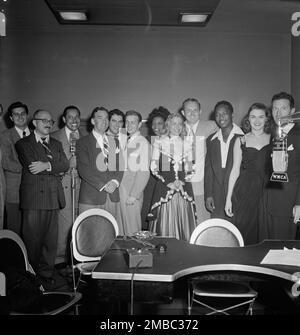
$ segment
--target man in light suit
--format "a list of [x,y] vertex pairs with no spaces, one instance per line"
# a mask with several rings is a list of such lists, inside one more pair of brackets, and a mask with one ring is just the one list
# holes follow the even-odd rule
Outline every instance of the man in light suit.
[[6,223],[7,229],[11,230],[20,235],[21,233],[22,213],[19,204],[19,192],[21,180],[22,166],[19,161],[15,147],[15,143],[22,138],[29,135],[30,131],[28,127],[28,107],[21,102],[16,102],[12,104],[8,108],[9,117],[14,126],[11,128],[3,132],[1,136],[2,164],[5,176],[7,190],[9,190],[6,194],[5,206],[6,216]]
[[194,196],[196,207],[198,224],[202,222],[210,217],[209,212],[206,210],[204,196],[204,171],[205,165],[206,143],[207,137],[217,131],[218,127],[214,121],[200,121],[200,116],[202,112],[200,102],[194,98],[187,98],[182,105],[182,113],[186,120],[187,135],[189,140],[193,142],[195,162],[195,174],[191,180]]
[[206,142],[207,151],[205,159],[204,190],[206,206],[207,210],[211,213],[211,218],[220,218],[228,220],[224,210],[230,173],[233,165],[233,149],[236,138],[243,135],[243,131],[237,125],[233,123],[233,107],[231,103],[227,101],[220,101],[215,106],[214,111],[215,121],[220,128],[216,133],[209,136]]
[[[66,206],[58,212],[58,237],[56,261],[57,267],[64,268],[67,264],[69,260],[69,246],[71,229],[73,224],[73,214],[77,217],[78,211],[78,201],[80,185],[80,179],[77,172],[76,161],[76,142],[81,136],[79,131],[80,123],[80,110],[75,106],[70,105],[65,108],[63,112],[62,119],[65,125],[63,128],[54,132],[49,135],[62,143],[63,149],[66,156],[69,161],[70,167],[68,171],[63,175],[62,184],[66,201]],[[75,192],[75,199],[73,199],[74,203],[75,213],[72,213],[72,182],[74,182]]]
[[120,187],[120,199],[123,222],[123,231],[125,235],[131,236],[136,232],[141,230],[141,212],[143,201],[143,191],[146,186],[150,176],[149,170],[151,150],[149,142],[141,135],[140,130],[142,123],[142,118],[141,114],[132,110],[126,113],[125,118],[125,125],[128,137],[125,153],[126,168]]
[[65,206],[65,199],[61,181],[61,174],[65,173],[69,168],[69,163],[64,153],[61,143],[54,138],[50,138],[49,134],[54,122],[50,113],[44,110],[39,110],[34,113],[33,122],[35,129],[30,135],[20,140],[16,144],[16,148],[20,162],[23,168],[22,173],[22,179],[20,189],[20,203],[23,213],[23,223],[22,236],[27,249],[29,260],[34,269],[41,279],[43,284],[46,289],[54,289],[66,284],[62,277],[57,275],[54,268],[57,248],[58,216],[58,210]]
[[117,156],[119,155],[119,151],[113,138],[105,134],[109,124],[108,111],[105,107],[96,107],[93,111],[91,117],[91,122],[94,127],[91,133],[79,139],[77,143],[77,164],[78,172],[81,178],[81,182],[79,196],[79,213],[91,208],[101,208],[106,210],[112,214],[116,219],[120,229],[122,220],[120,206],[119,189],[120,183],[123,175],[123,171],[119,171],[116,166]]

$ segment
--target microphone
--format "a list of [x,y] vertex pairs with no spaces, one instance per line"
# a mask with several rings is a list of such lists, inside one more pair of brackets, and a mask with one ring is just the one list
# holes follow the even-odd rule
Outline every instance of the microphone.
[[76,153],[76,143],[79,138],[79,134],[76,132],[74,131],[70,133],[70,140],[69,138],[70,146],[70,152],[72,155],[73,157]]
[[279,128],[284,125],[288,123],[298,123],[300,120],[300,111],[295,113],[294,113],[290,115],[279,118]]
[[272,158],[272,162],[273,172],[270,179],[271,181],[282,182],[289,182],[287,171],[288,167],[288,159],[287,140],[286,135],[283,130],[283,125],[290,123],[296,123],[300,121],[300,112],[298,112],[293,114],[279,118],[278,121],[278,130],[277,137],[273,140]]

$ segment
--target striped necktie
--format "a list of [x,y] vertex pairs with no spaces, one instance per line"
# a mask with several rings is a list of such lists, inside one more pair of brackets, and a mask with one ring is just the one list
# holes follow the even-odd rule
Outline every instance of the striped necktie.
[[103,148],[104,162],[106,165],[107,167],[108,165],[108,161],[109,149],[109,145],[107,136],[103,136]]
[[120,145],[119,136],[117,135],[115,136],[114,137],[115,142],[116,146],[116,149],[119,149]]
[[48,158],[51,160],[53,159],[52,153],[47,142],[47,138],[45,137],[41,138],[42,142],[41,143],[45,150],[45,152]]

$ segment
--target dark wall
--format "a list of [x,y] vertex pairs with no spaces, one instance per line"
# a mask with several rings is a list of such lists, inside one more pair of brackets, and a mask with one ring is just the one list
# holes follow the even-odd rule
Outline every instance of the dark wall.
[[295,99],[296,111],[300,111],[300,36],[298,37],[293,37],[292,39],[292,43],[291,64],[291,87],[292,93]]
[[28,104],[32,113],[38,108],[47,108],[58,117],[66,105],[75,104],[81,109],[83,118],[87,118],[95,106],[104,106],[110,109],[118,108],[124,111],[134,109],[140,111],[145,119],[154,107],[161,105],[175,112],[186,97],[196,97],[201,101],[203,109],[203,119],[208,119],[216,102],[223,99],[231,101],[235,108],[235,120],[238,124],[251,103],[258,101],[268,104],[274,92],[291,89],[291,65],[290,36],[279,34],[204,33],[196,29],[189,30],[168,28],[145,30],[140,28],[120,29],[99,28],[86,30],[61,28],[61,31],[12,31],[4,38],[0,38],[0,100],[6,109],[12,101],[21,100]]

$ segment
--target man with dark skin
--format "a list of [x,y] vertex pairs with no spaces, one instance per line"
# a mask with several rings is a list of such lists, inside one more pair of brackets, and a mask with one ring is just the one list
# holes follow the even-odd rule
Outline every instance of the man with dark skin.
[[206,142],[207,151],[205,161],[204,189],[205,195],[205,204],[207,209],[211,214],[211,218],[220,218],[227,219],[224,209],[227,191],[229,176],[232,168],[233,160],[233,147],[236,137],[243,135],[243,131],[238,126],[233,123],[233,107],[229,101],[220,101],[215,106],[214,111],[215,121],[220,128],[216,133],[209,136]]

